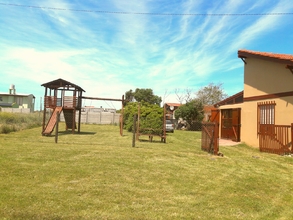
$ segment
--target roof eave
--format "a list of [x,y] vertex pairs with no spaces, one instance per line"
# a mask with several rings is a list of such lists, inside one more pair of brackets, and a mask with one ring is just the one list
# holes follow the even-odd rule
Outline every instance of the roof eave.
[[[231,100],[235,99],[241,96],[243,96],[244,92],[243,89],[242,91],[235,94],[213,105],[213,106],[217,108],[220,106],[224,105],[228,105],[227,104],[225,104]],[[234,104],[240,104],[238,103],[233,103]],[[233,104],[232,103],[230,104],[229,105]]]
[[57,89],[61,87],[67,87],[65,86],[69,87],[77,89],[77,90],[85,92],[85,90],[84,90],[80,87],[79,86],[68,81],[64,80],[60,78],[59,79],[48,82],[41,85],[42,86],[46,87],[47,88],[53,89]]
[[272,57],[267,56],[259,54],[255,54],[251,53],[248,51],[243,50],[239,50],[238,53],[238,58],[244,59],[248,58],[252,58],[263,59],[263,60],[276,62],[289,65],[289,66],[293,66],[293,60],[283,59]]

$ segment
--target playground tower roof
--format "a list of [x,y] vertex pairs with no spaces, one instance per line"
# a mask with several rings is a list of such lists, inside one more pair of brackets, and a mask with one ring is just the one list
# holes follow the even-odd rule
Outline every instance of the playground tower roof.
[[85,92],[86,91],[81,88],[81,87],[77,85],[67,81],[60,78],[59,79],[49,82],[43,84],[40,86],[43,86],[47,88],[53,89],[57,89],[61,87],[64,87],[68,89],[73,88],[76,90]]

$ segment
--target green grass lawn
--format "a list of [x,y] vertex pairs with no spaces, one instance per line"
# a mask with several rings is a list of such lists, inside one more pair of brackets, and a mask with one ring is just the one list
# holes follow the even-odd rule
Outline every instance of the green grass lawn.
[[81,125],[82,134],[73,134],[63,131],[65,125],[61,123],[58,141],[56,145],[54,136],[50,137],[41,136],[41,127],[5,134],[0,134],[0,219],[267,219],[293,219],[293,195],[291,191],[293,179],[293,158],[264,153],[244,145],[219,147],[225,157],[218,157],[210,155],[200,149],[200,132],[177,131],[168,134],[167,143],[160,143],[158,138],[154,138],[155,142],[141,141],[136,143],[136,148],[132,147],[132,134],[125,132],[123,137],[119,136],[119,126],[101,125]]

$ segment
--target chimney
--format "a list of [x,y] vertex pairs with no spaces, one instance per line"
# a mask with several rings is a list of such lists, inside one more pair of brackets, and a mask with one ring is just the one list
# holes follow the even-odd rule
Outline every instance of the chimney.
[[9,94],[14,94],[14,96],[16,92],[15,88],[15,85],[13,84],[11,84],[9,90]]

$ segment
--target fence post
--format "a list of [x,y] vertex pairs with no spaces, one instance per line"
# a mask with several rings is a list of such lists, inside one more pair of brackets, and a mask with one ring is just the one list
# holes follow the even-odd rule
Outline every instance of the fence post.
[[218,142],[219,138],[219,125],[216,121],[214,124],[214,155],[217,155],[219,150],[219,140]]
[[293,153],[293,123],[291,123],[291,153]]
[[55,135],[55,143],[59,142],[58,141],[58,137],[59,123],[60,116],[59,112],[57,112],[56,116],[56,120]]
[[133,117],[133,134],[132,143],[132,147],[136,147],[135,146],[136,137],[135,139],[136,130],[136,125],[137,117],[136,113]]
[[136,118],[137,124],[137,128],[136,126],[137,133],[136,140],[140,139],[139,138],[140,124],[140,113],[141,109],[140,102],[138,104],[138,112]]

